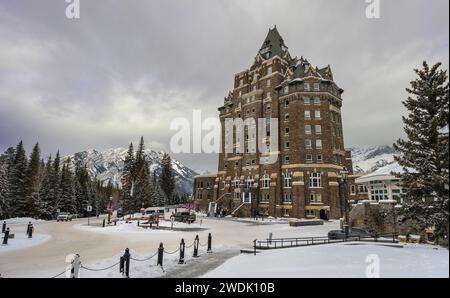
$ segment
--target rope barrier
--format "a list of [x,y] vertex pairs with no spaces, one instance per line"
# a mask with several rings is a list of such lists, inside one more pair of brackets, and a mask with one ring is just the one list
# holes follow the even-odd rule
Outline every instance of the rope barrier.
[[67,270],[64,270],[64,271],[56,275],[51,277],[52,278],[56,278],[60,276],[65,273],[66,273]]
[[172,252],[169,252],[165,250],[163,251],[168,254],[173,254],[177,253],[180,249],[179,248],[177,249],[176,250]]
[[157,255],[158,253],[157,251],[155,254],[147,258],[141,259],[137,259],[132,257],[129,259],[140,262],[147,261],[151,259]]
[[89,271],[102,271],[110,269],[118,265],[119,264],[121,263],[119,262],[116,263],[108,267],[100,269],[93,268],[89,268],[82,265],[81,268]]
[[202,247],[208,246],[207,245],[208,243],[207,242],[203,244],[201,243],[198,244]]
[[194,241],[191,245],[187,246],[184,247],[186,248],[191,248],[195,243]]

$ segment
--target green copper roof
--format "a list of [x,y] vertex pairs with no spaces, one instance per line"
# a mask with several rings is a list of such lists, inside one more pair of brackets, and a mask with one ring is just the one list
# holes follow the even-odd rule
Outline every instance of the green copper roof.
[[283,57],[288,48],[285,46],[284,41],[280,34],[275,26],[273,29],[269,29],[269,30],[268,34],[261,47],[260,52],[262,56],[266,59],[269,59],[275,56]]

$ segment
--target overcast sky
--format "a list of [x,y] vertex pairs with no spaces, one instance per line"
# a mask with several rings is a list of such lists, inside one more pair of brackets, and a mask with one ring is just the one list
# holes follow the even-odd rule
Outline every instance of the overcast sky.
[[[406,96],[405,88],[414,77],[413,70],[424,60],[434,63],[441,60],[448,69],[449,29],[449,0],[381,0],[381,19],[366,19],[366,0],[244,0],[122,0],[81,0],[81,19],[67,20],[65,13],[65,0],[0,0],[0,151],[12,146],[22,139],[29,150],[38,140],[45,154],[53,153],[58,149],[67,154],[93,148],[100,150],[115,147],[125,147],[143,135],[149,148],[167,150],[172,133],[169,129],[170,120],[179,116],[191,118],[193,109],[201,109],[205,118],[218,115],[217,109],[232,87],[234,74],[250,66],[270,27],[276,24],[292,55],[304,56],[315,66],[331,65],[336,82],[344,89],[343,121],[346,147],[380,144],[390,144],[403,135],[401,117],[404,112],[401,102]],[[217,170],[216,155],[184,155],[176,157],[195,170]]]

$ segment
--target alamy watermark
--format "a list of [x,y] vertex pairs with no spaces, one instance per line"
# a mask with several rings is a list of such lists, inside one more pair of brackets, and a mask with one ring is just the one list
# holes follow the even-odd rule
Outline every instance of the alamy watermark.
[[64,1],[68,4],[65,11],[65,14],[68,19],[79,19],[80,17],[80,0],[66,0]]
[[380,278],[380,258],[378,255],[374,254],[368,254],[366,258],[366,265],[367,263],[365,274],[367,278]]
[[365,1],[368,5],[365,12],[368,19],[378,19],[381,17],[380,12],[380,1],[382,0],[365,0]]
[[201,110],[194,110],[192,122],[185,118],[176,118],[171,121],[170,126],[170,130],[176,131],[170,141],[170,148],[172,152],[176,154],[183,153],[211,153],[242,154],[246,153],[255,155],[258,151],[261,155],[259,162],[265,164],[272,164],[276,162],[278,158],[277,151],[278,153],[278,118],[255,118],[249,117],[244,120],[241,118],[227,118],[223,119],[223,126],[219,118],[208,118],[202,121]]

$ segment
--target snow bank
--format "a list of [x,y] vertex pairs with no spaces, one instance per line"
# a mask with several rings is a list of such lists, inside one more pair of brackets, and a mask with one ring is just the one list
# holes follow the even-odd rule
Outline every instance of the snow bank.
[[251,255],[240,255],[229,260],[222,265],[202,276],[209,278],[312,278],[365,278],[367,268],[374,258],[379,258],[380,264],[380,277],[384,278],[449,277],[449,257],[448,250],[427,245],[408,245],[403,248],[358,243],[360,244],[338,244],[263,251],[255,256]]
[[[17,224],[27,224],[30,222],[34,224],[35,223],[41,222],[45,222],[45,220],[36,219],[28,217],[20,217],[18,218],[13,218],[7,219],[5,220],[8,225]],[[4,221],[0,221],[0,224],[4,223],[2,222]]]

